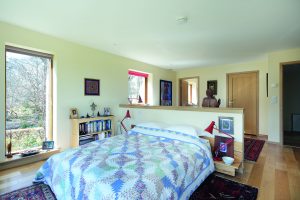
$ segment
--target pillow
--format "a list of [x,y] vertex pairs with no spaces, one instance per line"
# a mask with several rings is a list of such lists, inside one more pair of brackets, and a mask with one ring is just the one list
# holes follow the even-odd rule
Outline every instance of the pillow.
[[199,130],[198,132],[198,136],[203,136],[207,137],[214,138],[214,135],[209,133],[210,132],[208,132],[204,130]]
[[164,129],[162,128],[166,126],[166,125],[162,123],[156,122],[145,122],[143,123],[139,123],[135,126],[139,126],[149,128]]
[[197,131],[194,127],[190,126],[186,126],[174,125],[176,126],[171,126],[164,128],[167,130],[178,132],[184,133],[189,135],[197,137],[198,136]]

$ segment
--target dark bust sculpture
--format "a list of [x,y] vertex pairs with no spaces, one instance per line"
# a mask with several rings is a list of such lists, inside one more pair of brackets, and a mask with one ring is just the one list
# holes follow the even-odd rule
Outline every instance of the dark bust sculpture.
[[202,107],[219,107],[221,102],[221,100],[219,99],[217,100],[213,95],[213,91],[211,89],[207,89],[206,92],[207,97],[204,98],[202,103]]

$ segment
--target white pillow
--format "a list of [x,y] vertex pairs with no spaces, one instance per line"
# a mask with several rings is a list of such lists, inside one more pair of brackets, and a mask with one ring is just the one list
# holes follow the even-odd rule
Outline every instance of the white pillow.
[[203,136],[207,137],[214,138],[214,135],[209,133],[210,132],[208,132],[204,130],[199,130],[198,132],[198,136]]
[[164,129],[162,128],[166,126],[166,125],[162,123],[156,122],[145,122],[143,123],[139,123],[135,126],[139,126],[149,128]]
[[197,131],[194,127],[190,126],[186,126],[174,125],[176,126],[171,126],[164,128],[167,130],[178,132],[184,133],[189,135],[197,137],[198,136]]

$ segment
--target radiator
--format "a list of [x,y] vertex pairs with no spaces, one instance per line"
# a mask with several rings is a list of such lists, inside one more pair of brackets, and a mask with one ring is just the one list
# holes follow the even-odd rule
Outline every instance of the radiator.
[[292,114],[292,131],[295,132],[300,132],[300,114]]

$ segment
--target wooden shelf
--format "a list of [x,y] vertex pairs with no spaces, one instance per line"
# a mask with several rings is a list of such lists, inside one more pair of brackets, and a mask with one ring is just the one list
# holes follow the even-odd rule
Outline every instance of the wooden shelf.
[[[108,116],[105,116],[86,118],[71,119],[72,123],[72,132],[71,145],[72,147],[76,147],[79,146],[80,141],[82,141],[84,136],[91,136],[99,134],[106,132],[111,132],[111,136],[114,136],[115,134],[115,125],[114,121],[115,117],[112,115]],[[100,121],[104,121],[105,120],[110,120],[110,123],[111,129],[107,130],[100,131],[98,132],[94,132],[82,135],[79,135],[79,128],[80,124],[85,123]]]
[[111,129],[107,130],[105,130],[97,132],[90,133],[81,135],[79,135],[79,137],[86,136],[92,136],[98,134],[100,134],[106,132],[110,132],[113,130]]
[[227,113],[244,113],[244,109],[242,108],[221,107],[217,108],[209,107],[191,106],[158,106],[146,105],[128,104],[120,104],[119,107],[123,108],[127,108],[146,109],[152,109],[167,110],[186,111],[207,112]]
[[13,158],[7,158],[3,161],[0,162],[0,170],[8,169],[11,168],[19,166],[24,165],[42,160],[44,160],[55,154],[60,152],[60,150],[58,149],[54,149],[50,150],[41,150],[40,153],[34,155],[23,157],[20,155],[14,155]]
[[85,123],[93,121],[104,120],[109,120],[113,119],[111,118],[115,116],[112,115],[107,116],[94,117],[86,118],[79,118],[71,119],[71,120],[76,122],[77,123]]
[[232,165],[227,165],[222,161],[214,161],[216,171],[221,173],[233,176],[235,176],[235,171],[239,169],[242,163],[242,161],[239,157],[235,157],[235,159]]

